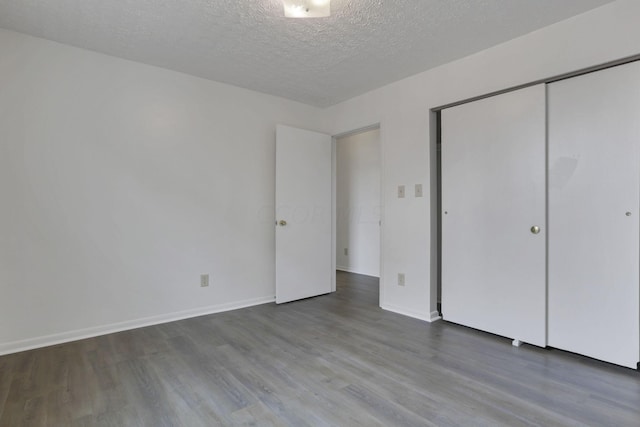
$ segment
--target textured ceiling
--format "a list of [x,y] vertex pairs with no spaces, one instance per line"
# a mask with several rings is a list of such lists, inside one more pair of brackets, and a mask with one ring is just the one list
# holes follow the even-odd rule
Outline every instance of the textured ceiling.
[[605,4],[613,0],[332,0],[332,17],[317,19],[285,19],[280,0],[0,0],[0,27],[124,58],[180,71],[202,77],[319,106],[329,106],[383,85],[465,56]]

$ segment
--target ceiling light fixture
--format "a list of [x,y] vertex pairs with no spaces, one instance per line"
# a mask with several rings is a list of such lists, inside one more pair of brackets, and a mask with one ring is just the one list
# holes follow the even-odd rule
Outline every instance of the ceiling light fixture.
[[317,18],[330,16],[330,0],[283,0],[284,10],[285,17],[296,18]]

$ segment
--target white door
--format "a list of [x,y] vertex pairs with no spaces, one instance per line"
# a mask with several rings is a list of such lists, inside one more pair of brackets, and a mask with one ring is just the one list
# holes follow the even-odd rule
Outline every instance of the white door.
[[282,303],[332,292],[332,278],[334,274],[332,259],[332,139],[329,135],[278,125],[276,140],[276,303]]
[[[442,115],[442,314],[446,320],[540,346],[546,346],[546,290],[545,163],[546,123],[545,86],[540,85],[443,110]],[[531,227],[539,227],[536,235]]]
[[549,86],[549,345],[633,368],[640,359],[639,230],[640,206],[640,64],[638,62],[554,83]]

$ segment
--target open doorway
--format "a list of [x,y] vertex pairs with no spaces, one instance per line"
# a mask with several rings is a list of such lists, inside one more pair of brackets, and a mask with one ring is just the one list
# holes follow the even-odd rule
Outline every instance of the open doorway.
[[338,271],[377,279],[375,284],[379,283],[381,250],[381,157],[380,134],[379,126],[336,137],[336,202],[336,267]]

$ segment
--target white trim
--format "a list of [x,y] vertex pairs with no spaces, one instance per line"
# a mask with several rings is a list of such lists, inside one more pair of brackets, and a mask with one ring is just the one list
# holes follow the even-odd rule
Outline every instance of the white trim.
[[420,312],[405,309],[397,306],[389,305],[386,304],[381,306],[382,309],[403,315],[425,321],[431,323],[441,319],[437,311],[432,312],[427,316]]
[[334,268],[332,272],[333,282],[333,291],[336,291],[336,279],[335,272],[338,270],[358,274],[363,274],[343,267],[337,266],[336,262],[337,258],[336,253],[337,231],[337,140],[345,137],[378,129],[380,133],[379,143],[380,159],[380,225],[379,234],[380,238],[379,259],[380,276],[370,276],[379,278],[379,304],[382,308],[385,293],[383,277],[384,265],[383,232],[384,218],[384,160],[382,138],[382,126],[380,120],[376,123],[338,134],[332,136],[333,144],[333,172],[332,176],[333,194],[333,208],[332,212],[333,218],[333,226],[332,235],[333,241],[332,256]]
[[385,248],[384,244],[385,240],[384,236],[385,224],[385,218],[386,194],[384,185],[385,183],[385,154],[384,150],[385,146],[383,142],[386,136],[386,129],[381,122],[378,122],[380,133],[379,137],[380,167],[380,204],[379,241],[380,245],[379,262],[379,272],[380,276],[379,285],[379,305],[381,306],[385,305],[385,297],[386,291],[384,270],[385,272]]
[[33,338],[23,340],[4,343],[0,343],[0,356],[13,353],[94,337],[112,333],[165,323],[212,314],[229,311],[274,302],[275,295],[263,297],[193,309],[192,309],[116,323]]
[[373,275],[354,270],[346,267],[336,266],[336,270],[350,273],[362,275],[370,277],[380,278],[380,276],[378,275]]
[[366,126],[353,130],[341,133],[333,136],[334,139],[340,139],[351,136],[366,132],[380,129],[380,122],[378,122],[378,123]]
[[331,175],[332,193],[332,209],[331,213],[332,217],[331,219],[332,223],[331,225],[332,229],[331,256],[331,292],[336,292],[337,288],[336,278],[337,262],[337,256],[336,252],[337,240],[337,140],[334,135],[332,138],[332,171]]

